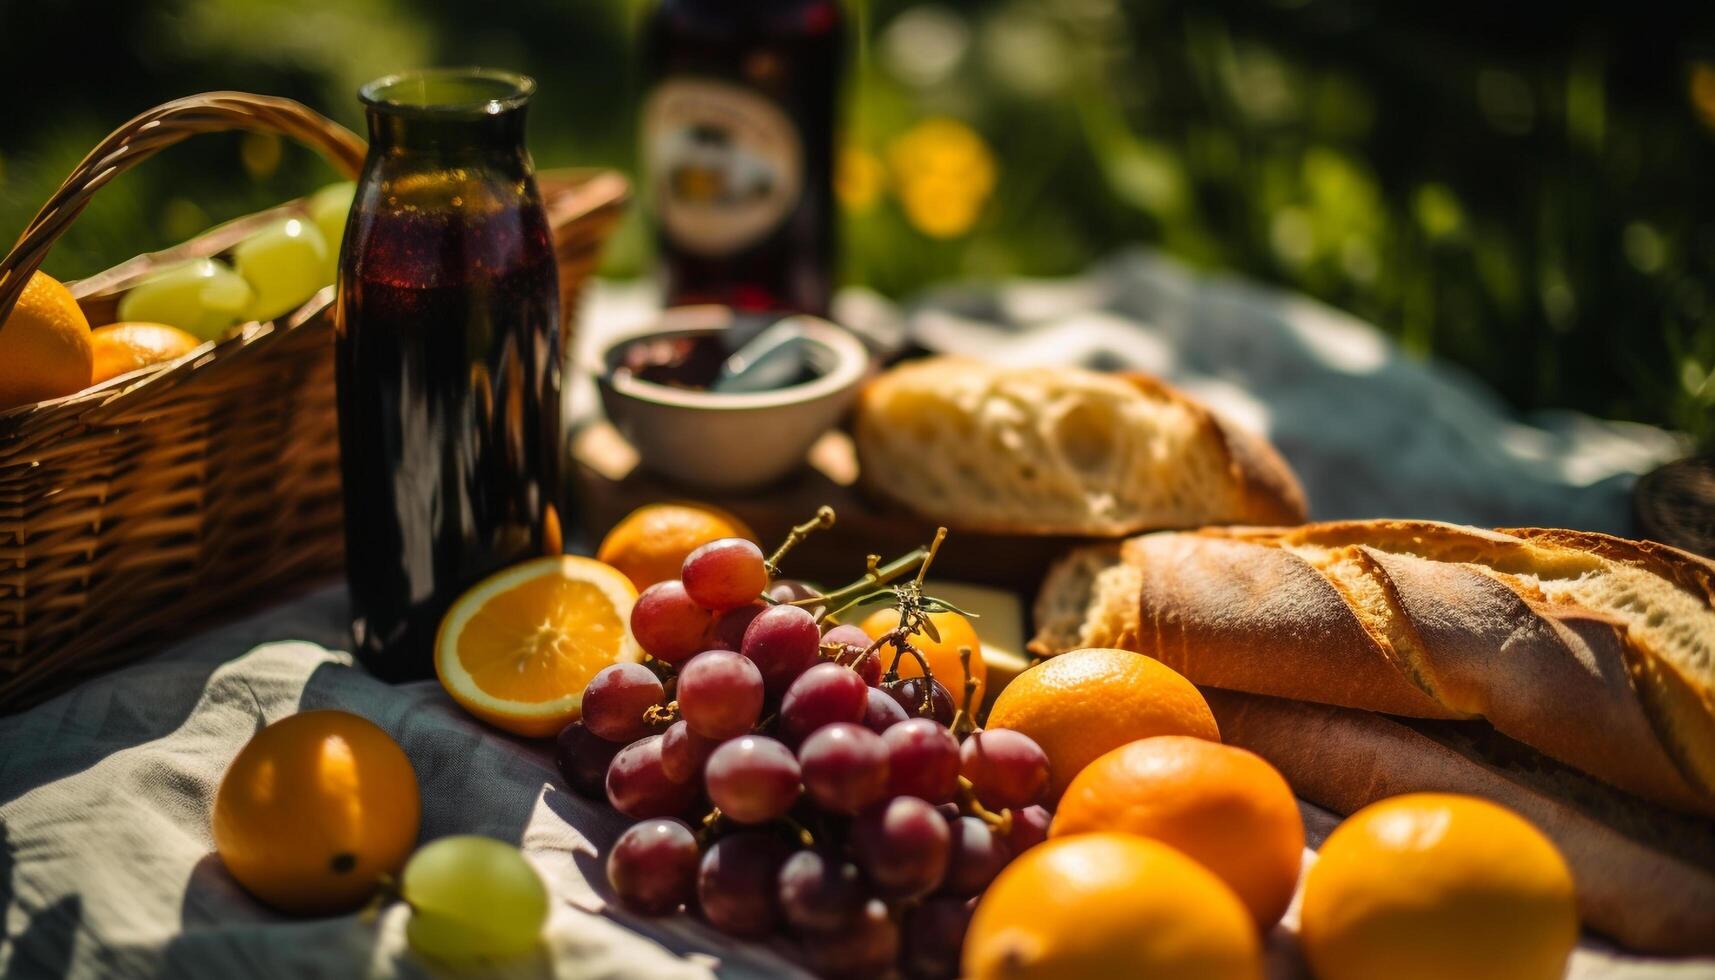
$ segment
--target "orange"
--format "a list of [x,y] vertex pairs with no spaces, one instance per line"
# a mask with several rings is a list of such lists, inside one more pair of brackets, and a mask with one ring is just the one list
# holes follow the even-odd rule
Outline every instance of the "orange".
[[1307,875],[1300,913],[1302,948],[1319,980],[1470,978],[1474,980],[1546,980],[1562,976],[1579,932],[1572,877],[1562,854],[1537,828],[1509,809],[1481,799],[1453,794],[1417,793],[1382,800],[1353,814],[1329,836]]
[[629,631],[629,615],[637,593],[629,579],[614,568],[588,558],[566,555],[537,558],[508,568],[479,583],[455,601],[441,623],[436,640],[436,670],[450,696],[470,713],[504,730],[531,737],[552,735],[579,718],[582,692],[595,672],[621,659],[636,660],[642,656]]
[[1119,977],[1154,980],[1261,980],[1262,970],[1260,943],[1248,912],[1225,884],[1190,858],[1159,842],[1122,833],[1093,833],[1047,841],[1023,853],[1000,873],[977,904],[963,947],[961,975],[969,980],[1114,980]]
[[998,695],[988,717],[988,728],[1012,728],[1032,737],[1048,756],[1050,765],[1049,797],[1056,801],[1084,767],[1105,753],[1135,740],[1172,733],[1219,742],[1218,726],[1204,698],[1188,680],[1151,657],[1114,649],[1090,648],[1064,653],[1024,671]]
[[0,326],[0,409],[67,396],[90,386],[93,370],[92,337],[86,317],[67,288],[56,280],[38,271],[30,277],[15,307]]
[[179,328],[163,324],[136,322],[107,324],[92,331],[94,366],[91,384],[96,384],[147,366],[175,359],[199,346],[202,341]]
[[[972,698],[973,706],[982,704],[986,683],[987,669],[978,635],[969,620],[957,612],[948,611],[928,614],[939,636],[938,642],[921,632],[910,633],[909,642],[923,653],[936,680],[943,684],[953,696],[955,706],[963,706],[966,678],[959,651],[961,647],[971,648],[971,673],[976,682]],[[861,627],[873,640],[896,628],[900,622],[897,608],[887,607],[876,611],[863,620]],[[900,676],[919,676],[924,672],[915,658],[907,654],[900,666]],[[890,645],[880,648],[884,672],[891,668],[898,651]]]
[[734,515],[710,505],[690,503],[663,503],[646,505],[635,510],[612,527],[602,541],[597,553],[597,559],[616,568],[629,577],[638,592],[659,582],[678,578],[685,558],[693,550],[711,541],[728,537],[738,537],[758,541],[754,532]]
[[231,874],[253,895],[280,911],[296,914],[333,914],[359,907],[375,891],[381,876],[398,873],[416,842],[420,818],[419,785],[406,754],[382,729],[362,717],[340,710],[310,710],[284,718],[259,730],[233,760],[219,786],[212,811],[212,832],[217,852]]
[[1302,862],[1304,839],[1302,820],[1290,787],[1276,769],[1250,751],[1188,736],[1159,736],[1129,743],[1094,760],[1071,781],[1052,822],[1050,837],[1109,830],[1141,835],[1171,845],[1214,872],[1237,894],[1265,933],[1282,917],[1292,899]]

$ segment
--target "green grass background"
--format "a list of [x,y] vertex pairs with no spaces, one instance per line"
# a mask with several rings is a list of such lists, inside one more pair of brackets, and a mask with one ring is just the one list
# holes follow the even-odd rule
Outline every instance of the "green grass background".
[[[957,118],[980,134],[995,162],[995,187],[963,234],[935,238],[913,227],[890,180],[844,221],[845,277],[899,297],[948,278],[1068,274],[1131,242],[1154,243],[1202,268],[1234,270],[1322,298],[1373,322],[1415,352],[1464,364],[1520,408],[1566,407],[1676,427],[1715,445],[1715,5],[1446,2],[1434,5],[1328,0],[961,0],[947,3],[849,2],[855,52],[844,122],[848,147],[885,161],[893,141],[927,117]],[[0,12],[0,235],[12,237],[91,144],[134,112],[179,95],[224,87],[296,97],[357,128],[356,86],[375,75],[418,65],[480,63],[523,70],[540,80],[530,139],[539,166],[596,164],[632,169],[639,79],[632,46],[643,5],[617,0],[66,0],[5,1]],[[86,274],[333,179],[310,153],[266,139],[219,136],[178,147],[107,188],[55,250],[46,269],[65,279]],[[634,218],[608,252],[607,275],[646,273],[646,239]]]

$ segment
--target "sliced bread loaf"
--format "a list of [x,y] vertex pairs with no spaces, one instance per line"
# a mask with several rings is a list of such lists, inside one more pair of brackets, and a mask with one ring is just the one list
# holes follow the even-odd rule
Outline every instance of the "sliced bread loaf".
[[950,527],[999,533],[1117,536],[1148,529],[1186,528],[1211,524],[1294,524],[1306,518],[1305,498],[1296,478],[1272,446],[1256,435],[1237,429],[1182,393],[1146,376],[1105,374],[1072,368],[1008,368],[965,358],[933,357],[902,365],[878,377],[864,390],[856,416],[856,440],[864,486],[875,494]]

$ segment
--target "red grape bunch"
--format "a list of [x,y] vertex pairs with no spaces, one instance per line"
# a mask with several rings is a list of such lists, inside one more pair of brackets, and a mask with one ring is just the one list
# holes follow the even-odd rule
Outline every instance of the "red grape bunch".
[[[667,915],[686,907],[726,934],[750,938],[788,934],[805,964],[827,976],[953,977],[975,899],[1013,857],[1045,838],[1050,815],[1038,801],[1048,783],[1048,758],[1030,738],[1009,730],[980,731],[930,671],[909,678],[881,670],[880,646],[893,642],[903,658],[915,652],[905,637],[939,601],[921,595],[922,578],[941,541],[867,573],[859,582],[824,595],[799,582],[773,578],[782,555],[833,516],[826,507],[769,559],[747,539],[727,538],[704,545],[687,556],[678,579],[646,588],[634,606],[630,627],[652,662],[615,664],[600,671],[583,692],[582,717],[558,736],[558,762],[568,785],[638,821],[620,836],[606,857],[609,882],[622,907],[642,915]],[[901,605],[900,628],[874,641],[857,627],[833,623],[840,610],[891,593]],[[878,593],[887,580],[916,569],[916,581]]]

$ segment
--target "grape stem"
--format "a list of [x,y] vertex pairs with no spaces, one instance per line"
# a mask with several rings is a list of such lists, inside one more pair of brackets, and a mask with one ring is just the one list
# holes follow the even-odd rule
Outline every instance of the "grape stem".
[[643,716],[644,721],[652,726],[659,727],[667,727],[679,719],[679,703],[676,698],[663,705],[652,705],[645,709]]
[[706,844],[715,832],[716,826],[723,817],[722,811],[716,806],[711,806],[710,810],[701,820],[695,834],[700,844]]
[[976,797],[973,785],[969,779],[961,775],[958,779],[958,791],[960,806],[963,811],[984,821],[1000,836],[1005,837],[1011,834],[1013,820],[1012,810],[1003,808],[998,814],[985,808]]
[[836,516],[834,509],[827,505],[821,505],[811,519],[791,528],[786,538],[766,561],[766,569],[771,579],[779,576],[779,564],[790,551],[815,531],[834,527]]
[[970,666],[972,651],[969,646],[962,646],[958,649],[964,677],[964,693],[950,728],[955,737],[962,740],[977,729],[974,717],[973,698],[977,683]]
[[795,832],[802,847],[811,848],[816,846],[816,838],[809,829],[791,815],[784,815],[779,819],[789,828]]
[[832,619],[847,610],[854,601],[868,595],[877,587],[885,584],[912,570],[918,563],[924,561],[928,553],[925,548],[918,548],[882,566],[875,564],[879,556],[869,556],[868,569],[863,577],[830,593],[792,601],[787,604],[799,606],[811,606],[822,605],[824,610],[820,618],[824,620]]

